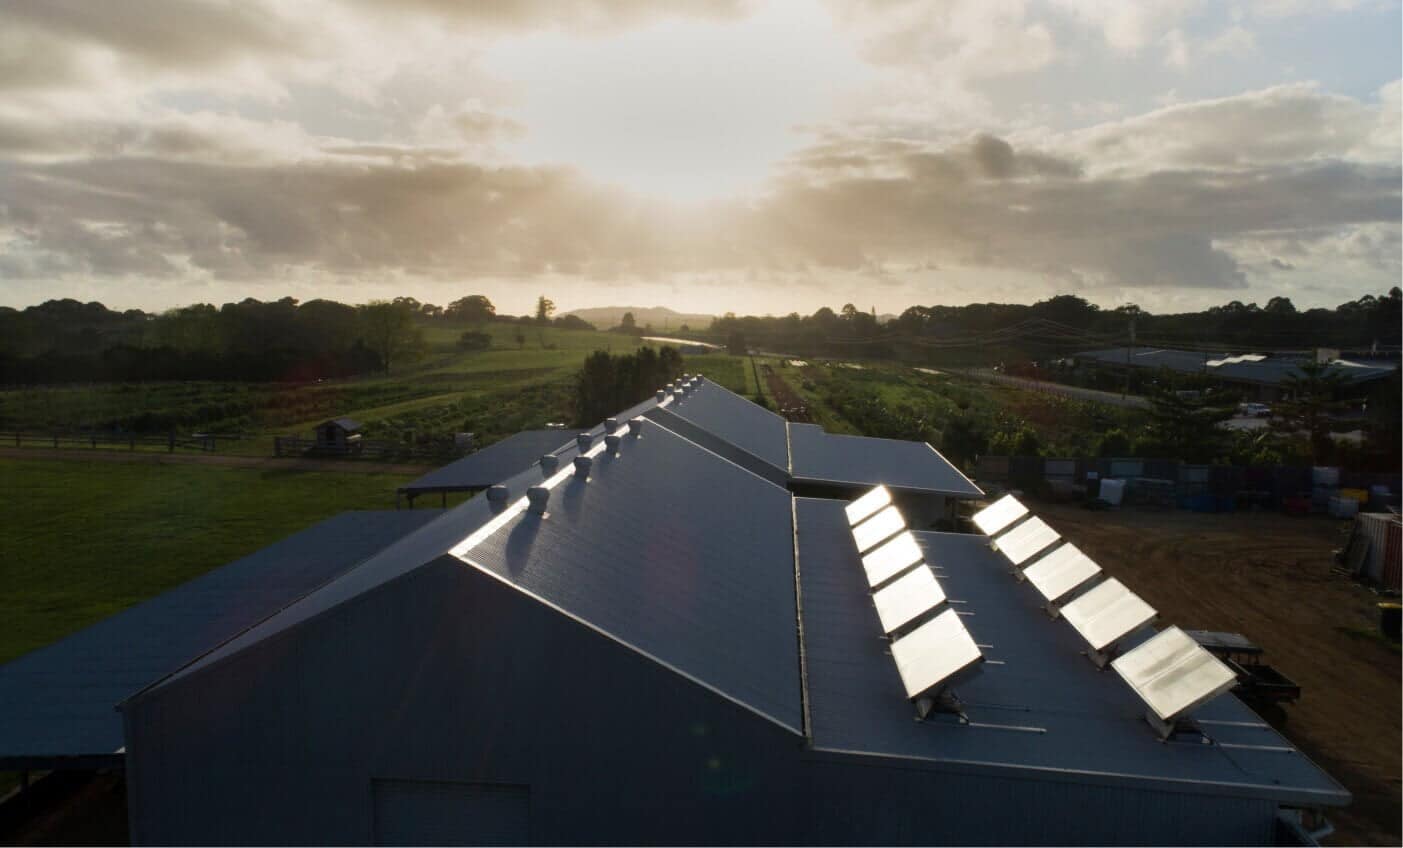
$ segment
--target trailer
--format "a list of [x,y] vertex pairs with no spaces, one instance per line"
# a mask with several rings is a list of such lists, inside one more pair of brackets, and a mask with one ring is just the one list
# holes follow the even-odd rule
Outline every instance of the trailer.
[[1233,691],[1242,699],[1260,704],[1294,703],[1301,697],[1301,687],[1275,668],[1261,661],[1264,650],[1241,634],[1236,633],[1196,630],[1187,630],[1188,635],[1221,660],[1237,674],[1238,682]]

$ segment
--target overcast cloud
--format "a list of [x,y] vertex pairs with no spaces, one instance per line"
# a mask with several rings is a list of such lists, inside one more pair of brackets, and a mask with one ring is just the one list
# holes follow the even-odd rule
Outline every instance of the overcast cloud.
[[1397,4],[914,0],[759,3],[697,0],[667,7],[638,0],[284,3],[14,0],[0,4],[0,303],[19,306],[62,295],[146,308],[288,294],[358,300],[403,293],[438,302],[482,290],[509,311],[523,311],[544,291],[565,308],[628,302],[697,311],[786,312],[851,301],[893,312],[912,304],[1035,299],[1070,290],[1106,305],[1133,301],[1160,311],[1288,294],[1300,305],[1331,305],[1397,284],[1400,273],[1400,85]]

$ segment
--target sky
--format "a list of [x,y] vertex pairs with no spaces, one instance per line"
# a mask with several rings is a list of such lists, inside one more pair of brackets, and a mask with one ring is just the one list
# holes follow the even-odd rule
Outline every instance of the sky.
[[1402,271],[1400,3],[1369,0],[688,0],[297,0],[121,0],[0,0],[0,305],[21,307],[59,296],[153,310],[198,302],[325,297],[352,303],[404,295],[441,304],[471,293],[487,294],[503,313],[528,313],[541,293],[565,310],[602,305],[664,306],[699,313],[782,314],[850,303],[889,314],[919,305],[1036,301],[1061,292],[1165,313],[1288,296],[1300,307],[1331,306],[1397,285]]

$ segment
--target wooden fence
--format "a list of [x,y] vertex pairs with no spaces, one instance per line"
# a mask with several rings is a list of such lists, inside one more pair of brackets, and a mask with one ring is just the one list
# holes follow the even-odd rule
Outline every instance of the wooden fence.
[[144,434],[120,432],[10,432],[0,432],[0,445],[19,447],[34,446],[75,449],[82,448],[125,448],[134,452],[137,448],[164,448],[169,452],[183,449],[216,452],[220,441],[240,440],[246,437],[242,434],[210,434],[202,433],[183,436],[175,433],[161,434]]

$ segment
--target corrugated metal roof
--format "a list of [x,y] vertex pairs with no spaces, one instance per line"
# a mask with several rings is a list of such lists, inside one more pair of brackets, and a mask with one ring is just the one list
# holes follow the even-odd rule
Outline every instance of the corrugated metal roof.
[[426,474],[401,488],[405,492],[459,491],[487,487],[501,482],[524,471],[546,453],[554,453],[574,441],[576,431],[556,430],[528,430],[517,433]]
[[[1289,378],[1302,376],[1299,359],[1284,357],[1267,357],[1259,361],[1232,361],[1216,366],[1208,366],[1209,362],[1235,358],[1226,353],[1205,353],[1188,351],[1139,347],[1131,348],[1120,347],[1110,349],[1087,351],[1074,354],[1075,358],[1095,361],[1107,365],[1158,369],[1162,368],[1181,373],[1199,373],[1219,378],[1272,385],[1280,384]],[[1397,369],[1393,364],[1336,361],[1329,370],[1340,375],[1348,382],[1360,382],[1385,376]]]
[[334,424],[344,430],[351,432],[362,429],[362,424],[354,419],[347,417],[339,417],[323,422],[323,426],[330,424]]
[[23,759],[40,768],[44,759],[107,756],[123,746],[122,723],[114,706],[126,697],[232,637],[437,516],[438,510],[402,511],[349,512],[333,517],[239,560],[209,572],[159,596],[110,617],[49,646],[34,651],[0,667],[0,769]]
[[927,443],[830,434],[816,424],[788,424],[793,478],[797,481],[869,486],[883,484],[892,489],[953,495],[963,497],[980,497],[984,492]]
[[[219,661],[277,633],[298,625],[337,605],[422,566],[443,555],[502,511],[502,507],[483,497],[476,497],[440,514],[437,518],[376,554],[339,578],[319,588],[171,676],[173,681]],[[524,497],[528,488],[543,481],[545,475],[539,466],[532,466],[500,483],[508,490],[508,502]],[[618,414],[619,421],[625,421],[659,405],[652,397]],[[571,442],[557,453],[561,468],[567,468],[579,452],[576,442]],[[603,435],[604,427],[602,422],[587,430],[597,441]]]
[[789,458],[785,419],[711,381],[703,379],[701,385],[668,407],[672,413],[778,468],[789,469]]
[[[568,480],[553,490],[548,521],[525,513],[511,519],[468,557],[481,567],[638,650],[798,732],[801,726],[790,501],[787,491],[651,422],[640,440],[625,436],[620,457],[596,456],[589,483]],[[163,681],[178,680],[437,559],[503,512],[504,506],[479,497],[463,503]],[[545,478],[538,467],[504,481],[512,504]],[[568,469],[579,450],[573,443],[560,453],[560,469]],[[532,544],[521,549],[522,526],[539,525]]]
[[799,733],[802,725],[790,502],[788,492],[651,423],[638,438],[625,436],[618,455],[597,455],[587,482],[571,476],[552,489],[546,519],[524,511],[463,555],[464,559]]
[[1081,654],[1082,644],[1068,625],[1045,615],[1033,588],[1017,583],[983,536],[927,532],[915,534],[929,561],[941,565],[940,581],[950,599],[961,600],[962,619],[989,661],[976,677],[956,687],[971,723],[965,726],[942,714],[919,724],[880,636],[881,630],[843,512],[843,501],[796,500],[804,639],[812,733],[815,748],[929,761],[1090,775],[1103,780],[1205,784],[1250,796],[1324,804],[1346,804],[1350,795],[1232,695],[1224,695],[1195,713],[1219,744],[1161,743],[1142,719],[1146,707],[1117,675],[1100,672]]
[[644,416],[733,463],[781,487],[787,486],[789,479],[788,472],[757,457],[715,434],[686,420],[664,408],[655,408],[644,413]]

